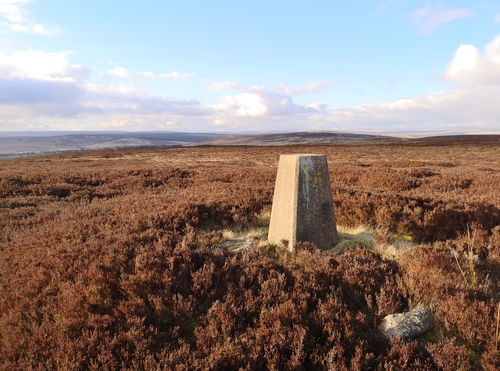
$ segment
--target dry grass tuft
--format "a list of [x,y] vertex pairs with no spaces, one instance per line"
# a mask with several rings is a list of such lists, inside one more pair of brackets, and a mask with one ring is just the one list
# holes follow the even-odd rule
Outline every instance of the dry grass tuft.
[[389,239],[391,243],[381,243],[377,245],[375,250],[385,258],[388,259],[397,261],[405,249],[417,245],[407,238],[402,238],[398,235],[394,235]]
[[337,254],[342,254],[346,249],[353,248],[357,246],[372,250],[374,250],[376,246],[375,240],[373,236],[373,230],[366,226],[363,225],[355,227],[337,226],[337,229],[339,237],[339,243],[333,248],[329,250],[330,253]]

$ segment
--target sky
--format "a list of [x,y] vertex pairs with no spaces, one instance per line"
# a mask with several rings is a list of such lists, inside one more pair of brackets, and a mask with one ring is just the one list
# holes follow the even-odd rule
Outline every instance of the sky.
[[368,0],[349,1],[239,0],[226,1],[112,0],[0,0],[0,131],[45,130],[88,130],[242,132],[329,130],[394,133],[401,132],[454,131],[481,132],[500,130],[500,1]]

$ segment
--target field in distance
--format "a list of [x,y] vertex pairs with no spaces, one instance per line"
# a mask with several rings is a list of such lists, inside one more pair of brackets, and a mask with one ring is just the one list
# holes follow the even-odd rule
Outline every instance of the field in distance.
[[[0,369],[7,369],[342,369],[494,369],[498,363],[498,286],[500,271],[500,149],[498,135],[348,144],[273,146],[204,146],[175,148],[80,152],[0,161]],[[363,226],[372,231],[376,246],[368,250],[361,241],[335,256],[303,244],[293,256],[276,246],[264,245],[236,254],[219,247],[225,240],[225,230],[237,232],[262,227],[271,204],[279,154],[289,153],[318,153],[327,154],[338,225],[352,229]],[[383,339],[376,328],[383,316],[413,308],[420,303],[432,307],[437,323],[431,332],[413,342]]]

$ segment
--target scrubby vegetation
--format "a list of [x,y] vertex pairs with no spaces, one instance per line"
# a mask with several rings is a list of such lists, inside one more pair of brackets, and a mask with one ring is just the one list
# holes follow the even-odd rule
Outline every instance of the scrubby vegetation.
[[[500,244],[499,137],[486,137],[469,141],[441,140],[388,144],[247,148],[202,147],[182,149],[95,152],[1,161],[0,170],[0,368],[5,369],[280,369],[489,369],[498,369]],[[233,254],[219,247],[224,229],[242,226],[262,227],[262,210],[270,209],[279,153],[324,153],[328,156],[338,223],[347,227],[371,226],[378,248],[347,247],[341,255],[327,254],[305,244],[293,255],[269,246]],[[434,331],[412,342],[382,339],[376,325],[387,314],[410,309],[421,302],[432,307],[438,320]],[[395,244],[395,240],[411,240],[411,246]]]

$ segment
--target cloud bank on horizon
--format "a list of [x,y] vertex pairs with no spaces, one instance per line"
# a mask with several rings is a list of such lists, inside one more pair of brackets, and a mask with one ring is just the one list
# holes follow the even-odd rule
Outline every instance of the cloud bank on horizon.
[[[476,38],[488,42],[481,44],[435,41],[436,45],[426,50],[426,42],[448,26],[477,17],[485,9],[454,8],[435,3],[407,12],[398,1],[382,3],[377,13],[368,17],[375,31],[380,17],[391,19],[415,41],[416,52],[433,54],[435,47],[448,48],[449,53],[441,58],[443,65],[437,65],[423,58],[407,68],[400,66],[399,75],[391,76],[391,68],[383,69],[384,63],[404,64],[405,58],[398,62],[398,45],[394,45],[393,54],[372,56],[374,68],[380,68],[380,75],[387,76],[386,81],[364,81],[358,76],[364,65],[359,65],[349,73],[348,68],[358,60],[358,54],[349,55],[351,50],[364,48],[353,35],[353,44],[341,53],[323,54],[324,59],[309,58],[296,64],[289,58],[276,67],[252,62],[242,65],[240,78],[236,79],[239,70],[231,61],[215,55],[217,47],[204,51],[201,44],[195,53],[185,51],[197,43],[184,43],[150,59],[145,55],[139,59],[135,53],[129,55],[133,68],[128,66],[125,52],[120,51],[122,62],[106,67],[106,61],[115,58],[112,47],[108,55],[101,55],[107,48],[105,36],[97,53],[91,45],[76,51],[86,23],[77,22],[83,29],[64,31],[39,23],[28,9],[32,5],[30,0],[0,0],[0,130],[110,130],[250,131],[315,130],[363,130],[383,132],[445,130],[500,130],[500,34],[498,19],[489,9],[490,29]],[[175,53],[183,55],[190,65],[170,66],[169,62]],[[242,40],[259,42],[262,35],[256,35],[236,29]],[[427,83],[422,84],[421,73],[414,77],[415,65],[427,76]],[[463,35],[463,29],[455,25],[454,34],[453,40]],[[327,35],[317,35],[321,44],[333,39]],[[212,74],[208,61],[219,61]],[[41,9],[52,1],[40,0],[37,5]],[[209,40],[217,37],[217,31],[207,31]],[[366,51],[365,65],[371,67],[370,54]],[[45,50],[41,48],[44,38],[51,38]],[[88,38],[100,45],[100,39],[94,34]],[[389,47],[379,44],[380,53]],[[305,52],[313,48],[302,43]],[[259,60],[273,53],[269,49]],[[259,80],[260,72],[269,76]],[[67,14],[78,9],[66,8]],[[403,45],[410,42],[401,37]],[[300,50],[300,44],[291,45]],[[353,9],[342,8],[346,13]],[[336,69],[346,69],[343,74]]]

